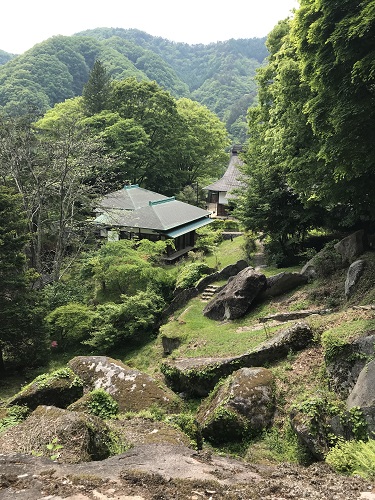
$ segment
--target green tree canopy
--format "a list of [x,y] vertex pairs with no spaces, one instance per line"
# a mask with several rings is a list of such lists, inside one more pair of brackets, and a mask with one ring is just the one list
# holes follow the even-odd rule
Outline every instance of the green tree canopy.
[[204,182],[213,178],[220,177],[223,172],[223,166],[227,164],[229,156],[225,153],[225,149],[229,144],[228,134],[224,125],[217,116],[206,107],[195,101],[185,98],[177,100],[177,111],[182,121],[179,142],[178,162],[179,176],[185,185],[190,185],[198,181]]
[[375,28],[375,7],[372,1],[353,2],[346,0],[340,3],[323,0],[316,2],[303,0],[293,23],[292,33],[301,67],[303,79],[311,91],[305,102],[304,110],[318,144],[317,158],[323,162],[325,170],[319,169],[315,182],[319,187],[317,194],[324,204],[340,204],[348,208],[346,222],[353,223],[360,218],[374,219],[375,214],[375,204],[372,194],[375,187],[375,177],[374,173],[375,155],[373,146],[375,139],[375,109],[374,75],[375,67],[375,46],[372,34]]

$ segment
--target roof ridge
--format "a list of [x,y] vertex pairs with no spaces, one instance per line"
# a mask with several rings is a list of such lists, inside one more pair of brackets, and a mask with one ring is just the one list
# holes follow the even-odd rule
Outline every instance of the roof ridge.
[[171,201],[175,201],[175,196],[174,196],[163,199],[153,201],[149,201],[149,206],[152,206],[161,204],[166,203]]

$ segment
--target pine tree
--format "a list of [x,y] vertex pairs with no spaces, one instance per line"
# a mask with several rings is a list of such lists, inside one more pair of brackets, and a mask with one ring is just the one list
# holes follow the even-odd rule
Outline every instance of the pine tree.
[[100,60],[96,60],[89,76],[88,81],[84,87],[83,92],[83,97],[85,112],[89,117],[106,109],[109,96],[111,78],[105,67]]

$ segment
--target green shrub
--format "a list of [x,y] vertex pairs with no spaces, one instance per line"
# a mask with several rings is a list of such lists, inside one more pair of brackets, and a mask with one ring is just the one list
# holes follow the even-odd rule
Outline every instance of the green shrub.
[[222,233],[224,229],[224,224],[221,220],[218,228],[214,227],[217,226],[219,221],[215,220],[212,223],[197,230],[197,240],[195,246],[197,250],[202,252],[205,254],[212,253],[217,246],[222,240]]
[[177,277],[176,284],[176,288],[186,289],[187,288],[194,287],[197,283],[202,277],[211,273],[212,269],[206,264],[202,262],[194,262],[183,267]]
[[14,426],[23,421],[27,416],[30,411],[26,406],[13,405],[6,412],[6,416],[0,420],[0,434],[9,428]]
[[278,462],[300,463],[304,464],[309,462],[309,457],[306,451],[305,447],[303,447],[299,441],[298,437],[289,424],[285,429],[278,429],[274,427],[263,432],[261,439],[264,446],[269,450],[270,458]]
[[90,412],[91,413],[103,419],[107,419],[115,417],[117,415],[119,407],[117,402],[112,398],[112,396],[102,389],[96,389],[91,392],[89,400],[87,406]]
[[76,303],[69,303],[69,304],[61,306],[57,308],[46,316],[46,321],[50,328],[50,335],[52,339],[56,339],[66,347],[68,345],[72,345],[88,338],[90,332],[96,315],[94,311],[85,305]]
[[121,296],[122,304],[108,303],[99,305],[96,310],[96,318],[89,339],[84,341],[83,343],[94,347],[100,350],[105,351],[117,345],[126,338],[133,337],[137,335],[148,335],[154,331],[158,314],[163,310],[165,303],[162,297],[158,294],[148,290],[140,292],[133,296]]
[[338,472],[348,475],[358,475],[366,479],[373,480],[375,479],[375,440],[370,440],[366,442],[362,441],[341,441],[333,448],[329,451],[326,457],[326,462],[334,468]]
[[224,230],[227,231],[240,231],[240,225],[238,221],[236,220],[231,219],[227,219],[225,220],[224,221]]
[[342,268],[342,260],[340,254],[334,249],[334,245],[338,242],[336,241],[331,241],[317,254],[313,258],[313,263],[316,269],[317,276],[322,277],[327,277],[333,274],[338,269]]
[[256,250],[256,236],[252,233],[247,231],[244,235],[244,241],[242,246],[245,257],[245,259],[249,261],[250,260],[252,255]]

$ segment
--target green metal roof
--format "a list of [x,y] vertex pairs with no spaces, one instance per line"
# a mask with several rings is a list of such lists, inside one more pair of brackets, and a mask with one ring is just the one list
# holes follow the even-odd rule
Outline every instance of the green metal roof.
[[182,235],[187,233],[204,226],[212,222],[212,219],[208,218],[205,218],[180,227],[165,233],[167,237],[175,238]]
[[[184,231],[181,227],[196,223],[198,227],[210,223],[209,218],[210,212],[200,208],[177,200],[173,197],[166,197],[158,194],[155,198],[155,193],[145,190],[133,185],[130,189],[124,189],[125,192],[132,192],[133,198],[142,198],[144,205],[130,210],[123,205],[123,196],[120,196],[120,200],[112,195],[120,192],[110,194],[106,198],[112,202],[108,204],[100,204],[97,210],[100,213],[94,222],[100,225],[116,227],[125,227],[149,229],[164,233],[174,231]],[[149,198],[146,203],[147,195],[147,191]],[[115,202],[119,202],[117,206]]]
[[150,201],[154,202],[169,199],[166,196],[141,188],[137,185],[132,185],[128,186],[124,186],[124,188],[106,195],[99,201],[99,208],[112,209],[135,210],[149,205]]

